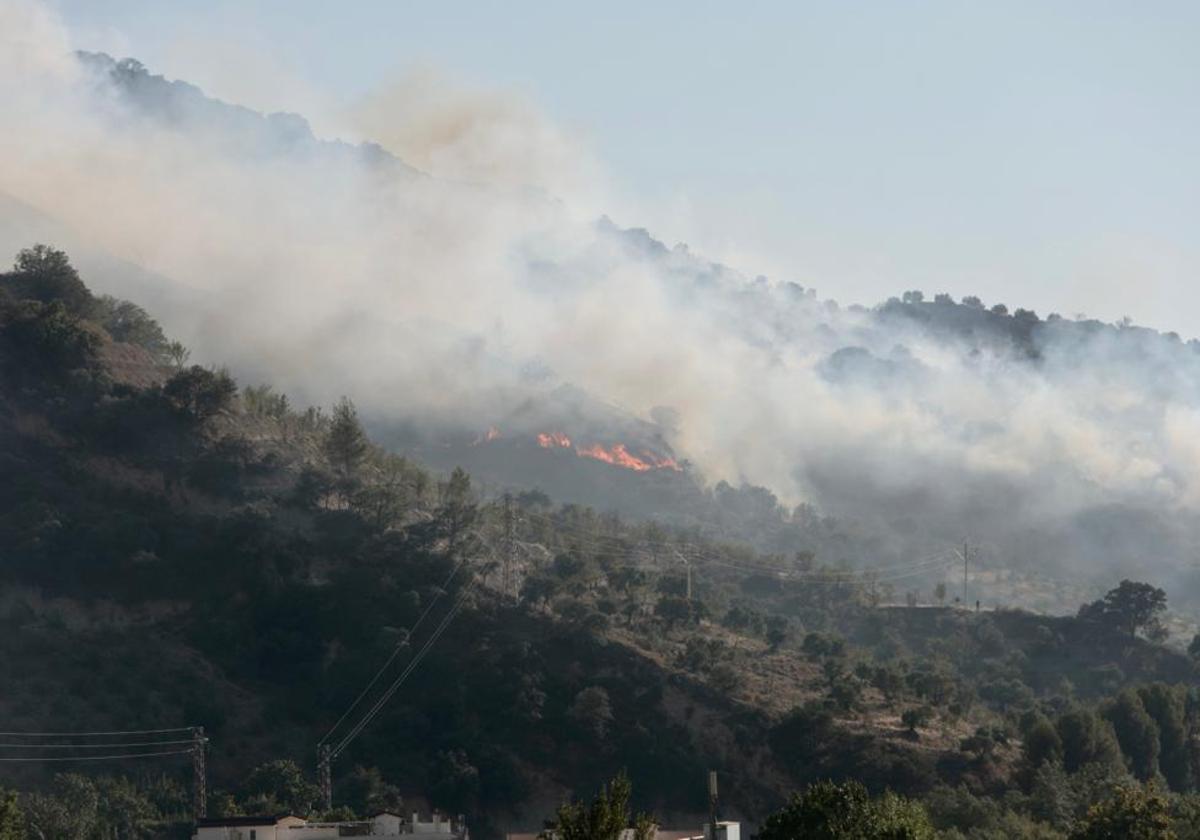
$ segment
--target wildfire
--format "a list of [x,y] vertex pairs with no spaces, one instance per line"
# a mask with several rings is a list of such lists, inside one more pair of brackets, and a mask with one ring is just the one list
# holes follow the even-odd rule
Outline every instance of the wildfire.
[[502,436],[500,431],[496,426],[491,426],[482,434],[477,436],[471,445],[476,446],[496,440]]
[[570,448],[572,445],[570,438],[561,432],[551,432],[549,433],[539,433],[537,436],[538,445],[543,448],[549,449],[562,448]]
[[[614,466],[639,472],[663,469],[679,472],[683,469],[674,458],[656,454],[648,450],[642,449],[635,454],[623,443],[615,443],[607,447],[599,443],[585,445],[575,444],[569,436],[559,431],[536,433],[536,439],[538,446],[544,449],[556,451],[562,450],[571,451],[577,456],[603,462]],[[494,425],[475,441],[475,445],[493,441],[501,437],[500,431]]]
[[681,468],[674,459],[643,451],[638,456],[630,452],[624,444],[618,443],[606,448],[599,444],[577,448],[576,451],[579,456],[593,459],[635,471],[643,472],[655,469],[668,469],[681,472]]

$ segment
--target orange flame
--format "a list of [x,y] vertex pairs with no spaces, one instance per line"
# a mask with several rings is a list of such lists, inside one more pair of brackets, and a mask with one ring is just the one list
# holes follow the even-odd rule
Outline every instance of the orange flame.
[[677,472],[682,472],[683,468],[675,459],[668,456],[657,456],[649,455],[653,467],[657,469],[668,469]]
[[618,442],[607,449],[598,443],[586,448],[577,448],[576,453],[582,457],[590,458],[624,468],[640,472],[648,471],[654,469],[669,469],[681,472],[681,468],[675,460],[666,456],[661,457],[644,451],[638,456],[630,453],[625,445]]
[[643,450],[638,454],[631,453],[624,443],[616,443],[608,447],[598,443],[586,446],[574,445],[569,437],[561,432],[543,432],[536,435],[538,446],[544,449],[557,450],[573,450],[577,456],[600,461],[615,466],[639,472],[644,472],[656,469],[666,469],[681,472],[682,468],[674,458],[657,455],[647,450]]
[[496,426],[490,426],[483,435],[478,435],[472,443],[471,446],[478,446],[484,443],[493,441],[501,437],[501,432]]
[[537,436],[538,445],[543,448],[549,449],[558,448],[570,448],[572,444],[570,439],[564,434],[560,432],[553,432],[549,433],[539,433]]

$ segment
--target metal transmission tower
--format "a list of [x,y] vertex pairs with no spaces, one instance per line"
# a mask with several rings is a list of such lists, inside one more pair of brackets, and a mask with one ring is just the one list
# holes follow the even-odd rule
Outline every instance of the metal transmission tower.
[[[463,586],[456,599],[420,648],[413,653],[407,665],[350,730],[335,743],[331,738],[341,725],[368,694],[406,645],[398,646],[360,694],[322,739],[319,745],[318,774],[321,786],[321,792],[327,811],[332,809],[331,764],[378,714],[420,664],[465,604],[477,584],[477,579],[473,579]],[[441,593],[437,595],[412,627],[413,634],[433,608]],[[443,591],[466,561],[465,553],[443,584]]]
[[718,840],[717,834],[718,828],[718,784],[716,771],[710,770],[708,774],[708,793],[710,810],[709,831],[709,840]]
[[677,560],[685,566],[686,581],[685,586],[686,599],[691,603],[693,592],[693,565],[692,558],[684,555],[676,548],[672,546],[671,551]]
[[509,597],[512,586],[512,579],[515,563],[515,516],[513,506],[513,501],[511,493],[505,492],[504,497],[504,550],[502,580],[502,591],[505,598]]
[[193,807],[194,817],[198,820],[206,816],[207,808],[206,764],[205,747],[207,742],[203,726],[192,727],[193,798]]
[[962,602],[964,608],[969,609],[968,590],[968,567],[970,555],[970,547],[969,542],[964,541],[961,553],[961,557],[963,561],[963,587]]
[[318,752],[318,775],[322,807],[326,813],[332,810],[332,791],[331,768],[332,759],[331,748],[328,744],[320,744]]

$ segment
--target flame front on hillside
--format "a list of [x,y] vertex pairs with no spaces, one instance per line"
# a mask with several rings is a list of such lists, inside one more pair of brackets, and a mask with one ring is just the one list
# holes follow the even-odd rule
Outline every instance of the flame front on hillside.
[[576,448],[576,454],[582,457],[594,459],[617,466],[640,472],[648,471],[654,469],[668,469],[681,472],[681,468],[673,458],[662,456],[658,456],[644,450],[638,455],[631,454],[623,443],[617,443],[606,449],[598,443],[585,448]]
[[546,449],[563,448],[570,448],[572,443],[569,437],[560,432],[553,432],[549,433],[538,433],[537,438],[539,446]]
[[[683,468],[673,457],[658,454],[646,448],[642,448],[633,453],[625,443],[616,443],[606,446],[600,443],[594,443],[587,445],[575,444],[569,436],[562,432],[538,432],[535,437],[538,447],[549,450],[572,450],[576,456],[602,462],[614,466],[639,472],[663,469],[682,472]],[[472,445],[476,446],[502,438],[501,432],[494,426],[488,429],[486,433],[478,436]]]

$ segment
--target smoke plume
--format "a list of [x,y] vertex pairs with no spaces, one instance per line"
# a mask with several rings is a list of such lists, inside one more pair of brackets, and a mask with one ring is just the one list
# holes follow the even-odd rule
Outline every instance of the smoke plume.
[[1026,340],[935,328],[901,308],[838,307],[790,284],[748,279],[689,252],[596,220],[604,178],[591,153],[531,106],[507,95],[456,89],[439,76],[415,75],[367,100],[355,114],[357,129],[383,147],[317,139],[298,116],[258,114],[213,102],[186,85],[156,80],[135,64],[76,59],[69,34],[46,6],[22,0],[0,1],[0,194],[72,241],[58,244],[115,259],[89,280],[99,290],[143,301],[203,362],[228,364],[244,381],[269,381],[302,401],[328,403],[345,393],[371,418],[486,429],[525,399],[567,382],[646,421],[672,418],[658,428],[705,480],[764,485],[786,500],[888,527],[988,539],[1013,563],[1053,560],[1133,571],[1145,564],[1187,575],[1197,542],[1195,518],[1200,509],[1200,357],[1193,346],[1145,330],[1042,322]]

